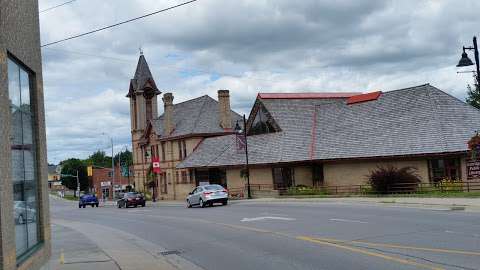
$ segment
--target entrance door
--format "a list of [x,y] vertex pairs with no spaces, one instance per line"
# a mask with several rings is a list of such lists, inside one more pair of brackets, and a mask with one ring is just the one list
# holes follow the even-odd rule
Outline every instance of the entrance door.
[[273,168],[273,175],[274,189],[284,189],[290,187],[294,185],[293,173],[293,169],[288,167],[276,167],[278,168]]
[[108,188],[102,188],[102,197],[105,199],[109,199],[110,192],[110,188],[106,187]]

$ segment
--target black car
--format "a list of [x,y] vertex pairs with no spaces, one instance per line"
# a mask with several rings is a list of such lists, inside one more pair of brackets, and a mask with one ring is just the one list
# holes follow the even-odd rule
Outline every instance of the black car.
[[122,197],[118,200],[117,199],[117,204],[118,208],[123,208],[121,207],[127,208],[131,206],[136,207],[140,206],[145,207],[146,202],[144,197],[141,193],[135,192],[126,192],[128,193],[124,193]]

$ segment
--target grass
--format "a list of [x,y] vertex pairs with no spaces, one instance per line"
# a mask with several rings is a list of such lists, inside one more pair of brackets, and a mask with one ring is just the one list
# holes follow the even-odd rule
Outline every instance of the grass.
[[[476,192],[444,192],[436,191],[413,193],[386,194],[374,194],[370,193],[364,194],[342,194],[330,195],[326,193],[320,193],[314,194],[308,193],[303,195],[302,192],[290,192],[280,197],[297,198],[327,198],[350,197],[373,197],[371,198],[380,197],[392,198],[401,197],[428,198],[480,198],[480,191]],[[391,201],[394,202],[394,200]]]
[[[71,195],[66,194],[63,198],[64,199],[72,201],[78,201],[78,197],[73,197],[75,196]],[[51,192],[51,196],[52,195],[59,197],[61,197],[55,192]]]

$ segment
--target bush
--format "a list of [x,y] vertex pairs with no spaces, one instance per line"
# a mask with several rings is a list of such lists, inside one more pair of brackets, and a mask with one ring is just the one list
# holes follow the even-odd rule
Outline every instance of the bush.
[[451,192],[463,192],[463,183],[461,180],[457,180],[446,178],[439,182],[439,187],[442,192],[446,192],[444,191]]
[[399,169],[395,167],[390,165],[391,166],[379,166],[376,170],[372,171],[368,177],[368,181],[371,186],[373,192],[383,194],[398,192],[415,192],[417,188],[417,184],[421,182],[420,178],[417,173],[417,169],[413,167],[404,167]]
[[297,185],[296,187],[292,187],[288,188],[287,193],[287,195],[326,195],[328,194],[326,190],[314,188],[303,185]]

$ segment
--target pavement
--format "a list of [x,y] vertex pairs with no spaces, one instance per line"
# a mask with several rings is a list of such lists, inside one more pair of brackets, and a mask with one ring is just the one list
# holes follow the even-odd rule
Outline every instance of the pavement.
[[[58,199],[51,199],[51,208],[53,228],[54,255],[52,261],[59,261],[58,250],[63,248],[65,262],[79,262],[80,257],[96,256],[91,258],[92,264],[64,264],[52,269],[101,269],[135,269],[260,269],[264,270],[297,269],[480,269],[480,214],[474,211],[453,211],[443,206],[463,203],[472,206],[478,203],[477,199],[437,201],[422,201],[413,207],[373,201],[360,202],[355,198],[329,200],[263,199],[233,202],[227,206],[187,209],[182,202],[164,202],[151,203],[144,208],[119,209],[110,204],[97,208],[79,209],[75,202],[68,202]],[[71,251],[86,249],[84,256]],[[424,203],[434,204],[434,207],[425,207]],[[72,242],[80,244],[77,250]],[[73,240],[66,241],[70,234]],[[75,266],[81,268],[64,268]]]

